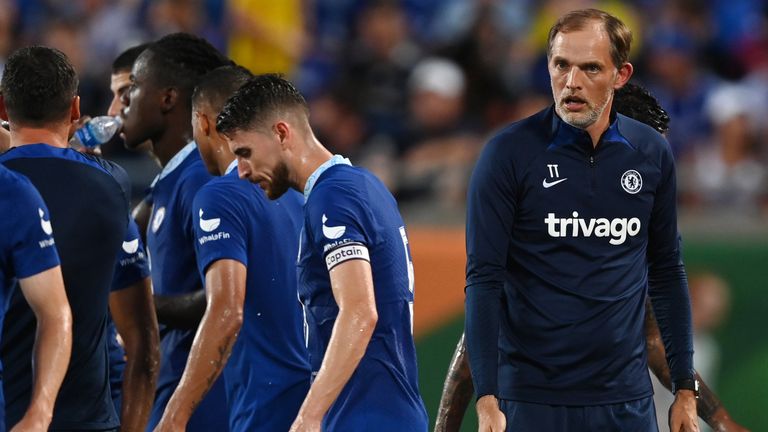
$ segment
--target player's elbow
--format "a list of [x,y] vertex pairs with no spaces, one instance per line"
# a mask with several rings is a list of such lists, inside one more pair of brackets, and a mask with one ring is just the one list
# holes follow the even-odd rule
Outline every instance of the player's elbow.
[[356,316],[356,321],[361,331],[361,332],[368,333],[372,334],[375,327],[378,321],[378,314],[374,304],[370,307],[361,308],[357,311]]

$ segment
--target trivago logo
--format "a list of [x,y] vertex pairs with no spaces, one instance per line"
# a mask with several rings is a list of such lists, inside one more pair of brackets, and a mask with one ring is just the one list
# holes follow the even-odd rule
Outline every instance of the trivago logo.
[[616,218],[612,219],[602,218],[596,218],[587,219],[579,218],[578,212],[574,211],[571,218],[557,218],[554,213],[548,213],[548,215],[544,220],[547,226],[548,234],[552,237],[593,237],[610,237],[609,243],[613,245],[622,245],[626,240],[627,236],[634,237],[641,231],[641,222],[639,218],[635,217],[629,219],[625,218]]

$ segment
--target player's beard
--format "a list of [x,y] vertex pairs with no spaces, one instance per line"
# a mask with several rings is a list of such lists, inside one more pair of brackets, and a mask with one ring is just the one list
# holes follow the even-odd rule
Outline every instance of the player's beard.
[[570,125],[580,129],[586,129],[597,121],[601,116],[607,107],[610,101],[614,91],[612,87],[608,87],[602,98],[595,103],[592,103],[585,99],[586,105],[586,112],[569,112],[565,107],[565,100],[570,94],[561,96],[559,101],[556,105],[556,111],[563,120]]
[[272,200],[275,200],[281,197],[290,187],[288,167],[284,162],[280,162],[276,167],[273,173],[271,182],[266,190],[267,197]]

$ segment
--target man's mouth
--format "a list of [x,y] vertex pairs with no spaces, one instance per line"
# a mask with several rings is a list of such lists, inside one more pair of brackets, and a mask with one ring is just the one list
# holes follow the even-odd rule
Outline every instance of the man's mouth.
[[562,99],[564,107],[570,111],[578,111],[587,105],[587,101],[577,96],[567,96]]

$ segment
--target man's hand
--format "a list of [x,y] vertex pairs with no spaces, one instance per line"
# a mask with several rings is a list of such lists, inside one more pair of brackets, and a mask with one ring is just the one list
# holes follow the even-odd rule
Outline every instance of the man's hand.
[[476,408],[478,416],[479,428],[479,432],[502,432],[506,430],[506,418],[499,408],[498,401],[494,395],[487,395],[480,398],[476,404]]
[[680,390],[676,393],[675,400],[669,410],[669,423],[671,432],[699,432],[697,417],[695,393],[691,390]]
[[34,413],[27,413],[9,432],[47,432],[51,419],[50,415],[46,417],[38,415]]

